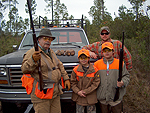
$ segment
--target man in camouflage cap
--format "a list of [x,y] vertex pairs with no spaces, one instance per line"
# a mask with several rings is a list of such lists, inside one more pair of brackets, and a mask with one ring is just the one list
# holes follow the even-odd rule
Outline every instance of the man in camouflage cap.
[[[98,42],[95,42],[95,43],[84,46],[83,48],[86,49],[90,50],[90,54],[91,58],[97,59],[95,58],[101,59],[103,57],[102,50],[101,48],[103,43],[107,42],[111,42],[113,44],[114,48],[114,58],[117,58],[118,59],[120,55],[120,50],[122,47],[122,43],[118,40],[114,40],[110,38],[111,33],[109,27],[107,26],[103,26],[102,28],[101,26],[100,32],[100,36],[102,40]],[[124,47],[124,58],[126,65],[127,70],[130,72],[131,72],[132,68],[132,61],[130,52],[129,52],[125,46]]]
[[[33,89],[31,93],[31,100],[33,104],[34,109],[36,113],[61,113],[60,99],[60,95],[63,93],[59,82],[62,76],[65,81],[65,86],[68,86],[68,91],[70,88],[70,83],[68,75],[64,68],[64,67],[61,61],[57,58],[55,53],[54,52],[50,47],[51,43],[55,38],[56,37],[52,36],[50,29],[44,28],[43,29],[42,28],[38,37],[37,36],[38,41],[39,51],[35,51],[35,49],[33,48],[28,51],[24,54],[24,56],[21,68],[23,73],[25,74],[29,74],[34,78]],[[40,59],[41,61],[41,71],[43,79],[43,85],[44,83],[43,91],[39,91],[38,87],[36,87],[39,79],[38,68],[38,63]],[[53,81],[53,83],[52,83],[48,81]],[[49,82],[44,82],[47,81]]]

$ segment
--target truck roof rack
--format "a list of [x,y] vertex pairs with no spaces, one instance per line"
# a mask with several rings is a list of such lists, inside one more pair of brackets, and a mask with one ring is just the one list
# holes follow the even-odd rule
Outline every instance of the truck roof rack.
[[48,20],[40,16],[39,17],[39,24],[38,25],[34,25],[34,26],[38,26],[38,28],[49,27],[77,27],[75,26],[79,27],[79,25],[82,29],[85,24],[86,27],[86,25],[85,21],[84,23],[83,14],[81,19],[66,19],[52,20]]

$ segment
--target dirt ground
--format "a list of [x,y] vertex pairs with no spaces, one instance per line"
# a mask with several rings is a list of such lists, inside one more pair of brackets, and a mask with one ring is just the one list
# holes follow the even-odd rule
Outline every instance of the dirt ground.
[[150,75],[148,74],[143,75],[143,74],[136,70],[133,71],[138,73],[132,73],[130,77],[130,82],[127,88],[126,94],[125,95],[123,99],[124,112],[127,113],[150,113],[150,77],[149,77]]

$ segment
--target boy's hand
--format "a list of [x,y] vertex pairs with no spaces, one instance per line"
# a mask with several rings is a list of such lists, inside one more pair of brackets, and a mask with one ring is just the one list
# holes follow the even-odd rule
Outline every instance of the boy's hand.
[[78,92],[78,95],[82,97],[87,97],[83,94],[86,92],[83,92],[82,90]]
[[124,86],[124,84],[122,80],[119,82],[117,80],[117,86],[120,87]]

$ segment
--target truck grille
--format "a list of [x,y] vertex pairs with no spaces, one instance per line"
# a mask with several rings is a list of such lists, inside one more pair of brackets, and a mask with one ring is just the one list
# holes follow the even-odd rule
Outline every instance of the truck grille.
[[71,74],[74,67],[65,67],[65,69],[67,72],[69,77],[71,77]]
[[[18,68],[11,68],[9,69],[10,77],[10,84],[14,86],[14,85],[17,86],[21,86],[22,85],[21,78],[23,74],[20,67],[16,67]],[[69,78],[71,75],[72,71],[74,67],[75,66],[65,66],[65,70],[67,71]]]
[[21,68],[17,67],[19,68],[11,68],[9,69],[10,77],[10,81],[11,85],[15,85],[16,87],[16,85],[21,86],[22,85],[21,78],[23,74],[21,70]]

